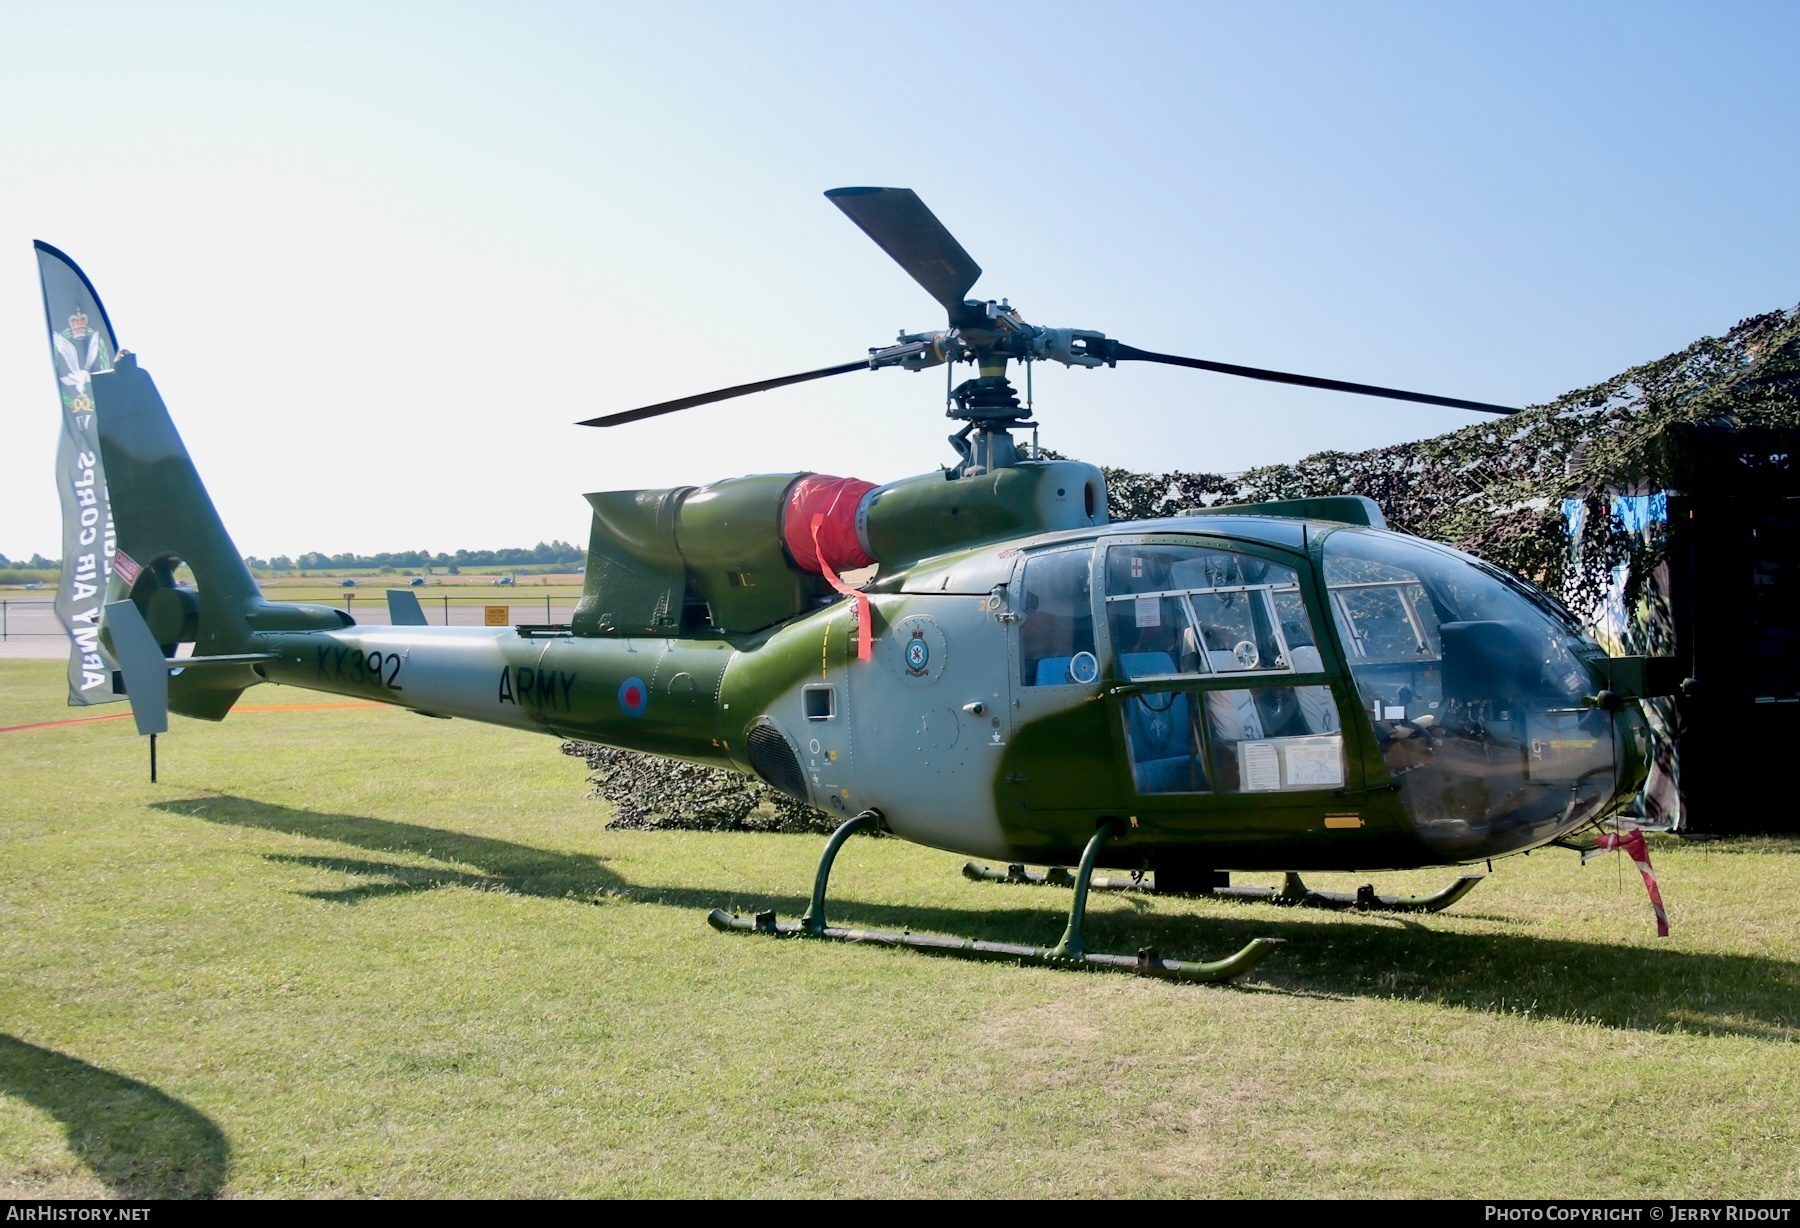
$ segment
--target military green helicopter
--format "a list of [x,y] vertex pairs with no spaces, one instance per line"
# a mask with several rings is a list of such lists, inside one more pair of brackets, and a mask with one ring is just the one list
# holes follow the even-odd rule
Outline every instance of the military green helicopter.
[[[1212,963],[1088,951],[1082,928],[1090,887],[1192,892],[1327,907],[1434,911],[1463,896],[1479,875],[1422,898],[1311,891],[1300,872],[1464,865],[1544,844],[1615,811],[1634,795],[1646,770],[1644,722],[1630,699],[1650,693],[1643,659],[1608,659],[1557,602],[1468,555],[1387,529],[1374,503],[1353,496],[1237,506],[1147,522],[1109,523],[1104,476],[1094,465],[1045,457],[1013,434],[1036,425],[1007,376],[1007,363],[1088,367],[1144,360],[1343,392],[1503,413],[1507,407],[1138,350],[1091,330],[1032,326],[1009,303],[966,298],[982,271],[910,189],[841,188],[826,195],[947,309],[946,329],[906,335],[852,362],[598,417],[582,425],[608,427],[847,371],[974,364],[976,375],[948,391],[955,465],[883,485],[805,472],[737,477],[698,487],[594,493],[585,591],[568,625],[428,627],[410,591],[390,592],[391,625],[358,625],[342,609],[265,599],[221,523],[149,375],[129,353],[90,378],[103,472],[117,533],[99,638],[145,734],[166,732],[168,711],[221,720],[247,688],[265,680],[749,772],[785,794],[845,818],[821,855],[809,910],[796,920],[711,912],[716,929],[821,938],[1204,981],[1239,976],[1275,949],[1266,938]],[[964,867],[973,879],[1073,887],[1067,930],[1051,947],[839,928],[826,921],[826,890],[834,856],[849,834],[865,827],[1006,865]],[[1231,886],[1230,871],[1284,871],[1281,889]],[[873,565],[877,578],[858,590],[842,574]]]

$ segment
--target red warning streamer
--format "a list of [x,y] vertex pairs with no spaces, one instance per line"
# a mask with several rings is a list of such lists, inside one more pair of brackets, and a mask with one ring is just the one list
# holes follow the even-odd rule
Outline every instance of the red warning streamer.
[[818,543],[819,535],[826,518],[825,513],[815,513],[811,520],[811,536],[822,574],[832,588],[850,599],[856,616],[858,631],[857,657],[859,661],[869,661],[872,651],[871,622],[868,597],[845,584],[836,573]]
[[1621,850],[1634,862],[1644,881],[1656,919],[1658,937],[1667,937],[1669,933],[1668,919],[1650,859],[1643,833],[1635,828],[1619,833],[1602,834],[1594,848],[1583,852],[1582,857],[1583,862],[1608,851]]

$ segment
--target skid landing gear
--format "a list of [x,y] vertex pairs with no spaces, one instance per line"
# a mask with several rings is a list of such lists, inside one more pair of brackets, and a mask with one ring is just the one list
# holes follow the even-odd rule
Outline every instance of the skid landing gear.
[[1087,845],[1077,874],[1062,877],[1075,892],[1066,928],[1057,946],[1049,948],[899,932],[847,929],[828,925],[825,918],[825,896],[832,864],[844,841],[857,830],[879,823],[879,815],[868,810],[843,823],[830,838],[819,863],[810,904],[799,922],[779,922],[772,911],[745,918],[714,908],[707,919],[716,930],[759,933],[779,937],[806,937],[898,947],[971,958],[1003,960],[1049,966],[1121,969],[1152,977],[1203,982],[1222,982],[1244,974],[1268,956],[1282,940],[1258,937],[1230,957],[1212,962],[1191,962],[1164,958],[1153,948],[1141,948],[1135,957],[1087,951],[1083,934],[1088,889],[1097,855],[1113,830],[1101,825]]
[[[1485,876],[1463,875],[1446,888],[1430,895],[1410,896],[1378,895],[1370,884],[1352,893],[1317,891],[1306,886],[1298,873],[1288,872],[1281,888],[1216,886],[1198,893],[1213,897],[1325,909],[1404,913],[1441,911],[1465,897]],[[964,876],[975,881],[1070,887],[1075,881],[1061,866],[1039,873],[1014,864],[1001,871],[969,862],[963,866]],[[1097,877],[1091,880],[1092,889],[1155,892],[1153,880],[1137,876],[1127,878]]]

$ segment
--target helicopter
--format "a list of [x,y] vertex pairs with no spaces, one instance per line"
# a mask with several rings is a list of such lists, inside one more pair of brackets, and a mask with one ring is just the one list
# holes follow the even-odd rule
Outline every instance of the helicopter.
[[[1497,413],[1506,406],[1140,350],[1091,329],[1038,327],[1007,301],[968,298],[982,270],[912,190],[853,186],[825,194],[946,310],[945,328],[906,334],[850,362],[603,415],[579,425],[606,428],[851,371],[974,366],[974,377],[947,389],[955,465],[884,484],[807,472],[734,477],[700,486],[588,493],[592,522],[583,593],[567,625],[429,626],[410,590],[389,591],[390,625],[360,625],[337,607],[267,600],[229,538],[148,372],[115,345],[93,286],[63,253],[37,245],[52,334],[71,303],[103,321],[115,359],[83,372],[71,422],[97,432],[88,472],[110,499],[113,540],[96,632],[75,647],[89,678],[110,676],[154,750],[170,712],[221,721],[249,686],[272,682],[731,769],[835,816],[804,915],[709,913],[714,929],[876,944],[973,957],[1214,982],[1243,975],[1277,948],[1267,937],[1211,962],[1090,950],[1083,927],[1090,890],[1120,888],[1341,908],[1428,912],[1454,904],[1481,880],[1471,874],[1426,897],[1313,891],[1302,872],[1464,866],[1549,843],[1620,810],[1641,787],[1648,756],[1645,721],[1632,700],[1664,692],[1648,658],[1608,658],[1561,605],[1523,581],[1449,547],[1389,530],[1372,500],[1343,496],[1210,508],[1156,521],[1110,523],[1102,470],[1014,440],[1037,425],[1006,370],[1047,360],[1078,368],[1154,362],[1332,391]],[[969,856],[969,878],[1072,888],[1065,932],[1049,947],[832,926],[826,916],[830,869],[846,838],[866,829]],[[1231,885],[1231,872],[1282,872],[1280,889]],[[843,575],[873,566],[874,579],[856,588]]]

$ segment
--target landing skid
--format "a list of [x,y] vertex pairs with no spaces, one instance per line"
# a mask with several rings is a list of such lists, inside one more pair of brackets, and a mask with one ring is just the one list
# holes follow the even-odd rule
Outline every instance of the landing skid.
[[[1326,909],[1405,913],[1442,911],[1466,896],[1486,876],[1478,875],[1461,876],[1445,889],[1429,895],[1399,896],[1377,894],[1372,885],[1365,885],[1353,893],[1318,891],[1306,886],[1298,873],[1288,872],[1281,888],[1220,886],[1201,893],[1211,897]],[[1015,864],[1001,870],[968,862],[963,867],[964,876],[976,881],[1048,886],[1072,886],[1075,879],[1059,866],[1040,873]],[[1094,877],[1089,885],[1096,890],[1136,891],[1155,892],[1154,882],[1150,878]]]
[[907,948],[930,953],[1066,968],[1099,968],[1130,971],[1147,976],[1198,982],[1223,982],[1244,974],[1272,953],[1282,940],[1258,937],[1229,957],[1213,962],[1193,962],[1164,958],[1153,948],[1141,948],[1135,957],[1087,951],[1082,931],[1090,882],[1097,854],[1113,830],[1103,824],[1088,843],[1076,875],[1061,871],[1063,884],[1074,888],[1074,900],[1061,942],[1050,948],[900,932],[851,929],[829,926],[825,918],[825,895],[833,862],[844,841],[857,830],[880,822],[875,812],[864,812],[843,823],[832,835],[821,858],[809,907],[799,922],[780,922],[772,911],[744,918],[715,908],[708,914],[708,923],[718,931],[756,933],[774,937],[813,938]]

